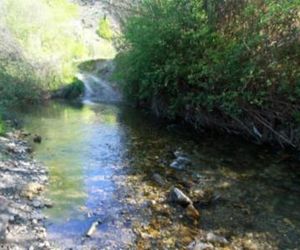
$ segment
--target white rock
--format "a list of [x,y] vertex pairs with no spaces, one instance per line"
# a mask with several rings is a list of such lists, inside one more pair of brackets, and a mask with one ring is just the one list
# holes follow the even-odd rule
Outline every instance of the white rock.
[[182,156],[180,156],[174,160],[170,165],[170,167],[175,169],[182,170],[188,166],[191,165],[191,160],[189,158]]
[[193,242],[189,245],[187,249],[190,250],[208,250],[213,249],[213,245],[208,243],[198,242],[200,241],[195,241]]
[[182,205],[186,205],[193,204],[192,200],[179,189],[174,187],[170,192],[170,200],[173,202],[175,202]]
[[213,243],[223,244],[225,245],[229,243],[225,237],[219,236],[214,234],[214,233],[211,232],[207,234],[207,241]]

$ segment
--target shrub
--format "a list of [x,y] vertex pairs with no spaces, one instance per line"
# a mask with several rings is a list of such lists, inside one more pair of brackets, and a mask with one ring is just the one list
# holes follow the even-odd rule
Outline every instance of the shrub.
[[[154,107],[169,117],[180,116],[186,119],[190,119],[195,123],[202,121],[201,116],[204,112],[221,116],[224,121],[229,117],[234,121],[238,120],[248,131],[253,131],[253,124],[262,130],[266,129],[280,137],[288,137],[275,131],[278,125],[284,125],[293,126],[293,115],[295,110],[299,109],[300,69],[299,20],[300,6],[298,1],[280,0],[243,0],[215,1],[199,0],[167,0],[163,1],[147,0],[141,3],[138,14],[130,16],[124,26],[124,48],[117,58],[117,77],[126,94],[131,100]],[[253,120],[248,124],[244,125],[245,118]],[[218,127],[225,122],[217,122]],[[284,141],[290,144],[290,140]]]
[[74,78],[72,82],[73,83],[71,83],[63,89],[63,98],[68,99],[74,99],[79,97],[83,94],[84,90],[84,86],[83,82],[78,79],[79,78]]
[[[77,27],[74,21],[78,17],[76,5],[72,4],[65,0],[55,0],[51,1],[43,0],[39,1],[31,0],[26,0],[22,1],[16,0],[5,0],[0,9],[1,18],[0,19],[0,27],[5,28],[6,32],[11,38],[5,42],[0,41],[0,54],[4,52],[9,48],[22,55],[22,63],[31,66],[28,74],[30,79],[26,80],[26,75],[23,75],[22,81],[35,81],[41,89],[53,89],[71,80],[77,71],[75,60],[79,60],[85,56],[87,51],[81,40]],[[15,61],[13,57],[9,57],[5,59],[10,68],[15,67]],[[18,67],[15,71],[19,71]]]

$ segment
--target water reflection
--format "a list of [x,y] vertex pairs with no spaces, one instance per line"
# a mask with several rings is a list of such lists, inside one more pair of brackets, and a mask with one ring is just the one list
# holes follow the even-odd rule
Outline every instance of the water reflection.
[[75,107],[60,103],[52,103],[45,107],[28,112],[25,118],[25,125],[27,130],[43,136],[43,143],[40,145],[35,145],[35,154],[38,159],[43,162],[49,167],[50,177],[50,183],[47,194],[56,206],[46,212],[52,222],[65,222],[67,218],[80,218],[83,210],[87,207],[95,206],[95,202],[90,200],[97,196],[97,202],[105,200],[104,192],[111,192],[114,187],[112,181],[109,179],[112,175],[114,170],[113,166],[119,164],[122,153],[122,146],[121,141],[122,133],[116,123],[118,110],[113,106],[99,105],[83,106]]
[[[42,135],[43,141],[41,145],[35,145],[35,153],[38,159],[44,162],[50,169],[50,183],[47,195],[51,198],[55,205],[52,209],[45,211],[52,223],[48,228],[51,239],[65,246],[71,247],[79,244],[114,249],[183,249],[201,233],[216,230],[228,236],[232,249],[242,249],[249,238],[261,249],[291,249],[300,244],[300,225],[299,174],[297,174],[295,162],[282,160],[287,157],[279,153],[274,155],[270,150],[229,138],[200,137],[189,133],[178,133],[147,115],[132,110],[111,105],[98,104],[71,106],[61,103],[52,103],[47,106],[28,112],[25,116],[26,128],[33,133]],[[184,210],[180,207],[169,204],[166,199],[169,189],[174,185],[179,187],[194,198],[193,194],[210,191],[221,196],[220,202],[215,205],[207,204],[199,199],[195,204],[201,213],[201,221],[197,224],[184,217]],[[169,167],[174,151],[179,148],[187,153],[192,160],[192,165],[181,172]],[[99,219],[103,222],[91,240],[82,242],[81,238],[92,222]],[[153,173],[159,173],[166,183],[163,187],[155,184],[152,179]]]

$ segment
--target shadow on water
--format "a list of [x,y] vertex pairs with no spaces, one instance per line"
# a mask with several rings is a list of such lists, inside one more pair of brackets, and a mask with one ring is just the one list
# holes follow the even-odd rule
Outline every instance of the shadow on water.
[[[35,156],[49,167],[50,184],[46,195],[53,201],[54,207],[45,211],[49,221],[48,230],[50,239],[63,246],[74,247],[81,245],[115,249],[183,249],[193,240],[212,230],[224,235],[229,239],[231,246],[243,247],[250,240],[257,245],[259,249],[295,249],[300,243],[300,202],[299,195],[300,179],[295,162],[287,159],[284,153],[272,153],[268,149],[247,144],[232,138],[219,138],[195,136],[187,131],[183,133],[176,133],[169,127],[146,114],[129,108],[106,104],[72,105],[55,102],[28,112],[23,116],[26,129],[33,133],[42,135],[43,141],[41,145],[35,145]],[[177,186],[190,195],[201,214],[200,223],[191,220],[186,216],[183,208],[169,204],[166,200],[167,195],[171,186]],[[180,171],[170,168],[170,163],[174,159],[173,152],[179,148],[187,154],[193,162],[192,166]],[[101,220],[101,224],[92,239],[81,238],[94,220]],[[196,195],[200,192],[220,197],[216,202],[205,202]],[[166,183],[163,187],[153,183],[153,173],[159,173]]]

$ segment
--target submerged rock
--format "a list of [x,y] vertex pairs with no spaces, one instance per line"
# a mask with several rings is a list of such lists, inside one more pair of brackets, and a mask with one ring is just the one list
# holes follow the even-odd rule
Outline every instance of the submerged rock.
[[191,162],[189,158],[183,157],[179,157],[173,161],[170,165],[170,167],[178,170],[182,170],[186,168],[187,166],[191,165]]
[[192,162],[191,161],[188,157],[187,155],[180,151],[176,151],[175,150],[174,155],[176,158],[170,165],[170,167],[178,170],[182,170],[191,165]]
[[42,141],[42,137],[38,135],[36,135],[33,137],[33,141],[36,143],[41,143]]
[[223,245],[227,245],[229,243],[225,237],[219,236],[211,232],[209,233],[208,233],[206,238],[208,242],[213,243],[215,243]]
[[186,248],[189,250],[209,250],[214,249],[213,245],[209,243],[205,243],[200,241],[195,241],[191,243],[190,243],[188,247]]
[[162,176],[157,173],[156,173],[154,174],[153,174],[152,178],[154,182],[161,186],[164,186],[166,184],[165,180],[161,177]]
[[193,204],[192,200],[179,189],[175,187],[171,189],[170,193],[169,198],[171,202],[177,203],[184,206],[189,206],[187,205]]
[[213,204],[217,202],[221,199],[221,195],[217,193],[214,190],[210,189],[201,190],[203,189],[197,189],[199,190],[195,190],[192,192],[192,196],[193,202],[201,206],[208,206]]
[[193,219],[197,219],[196,220],[200,218],[200,214],[198,210],[191,204],[189,204],[186,209],[186,212],[187,216]]

